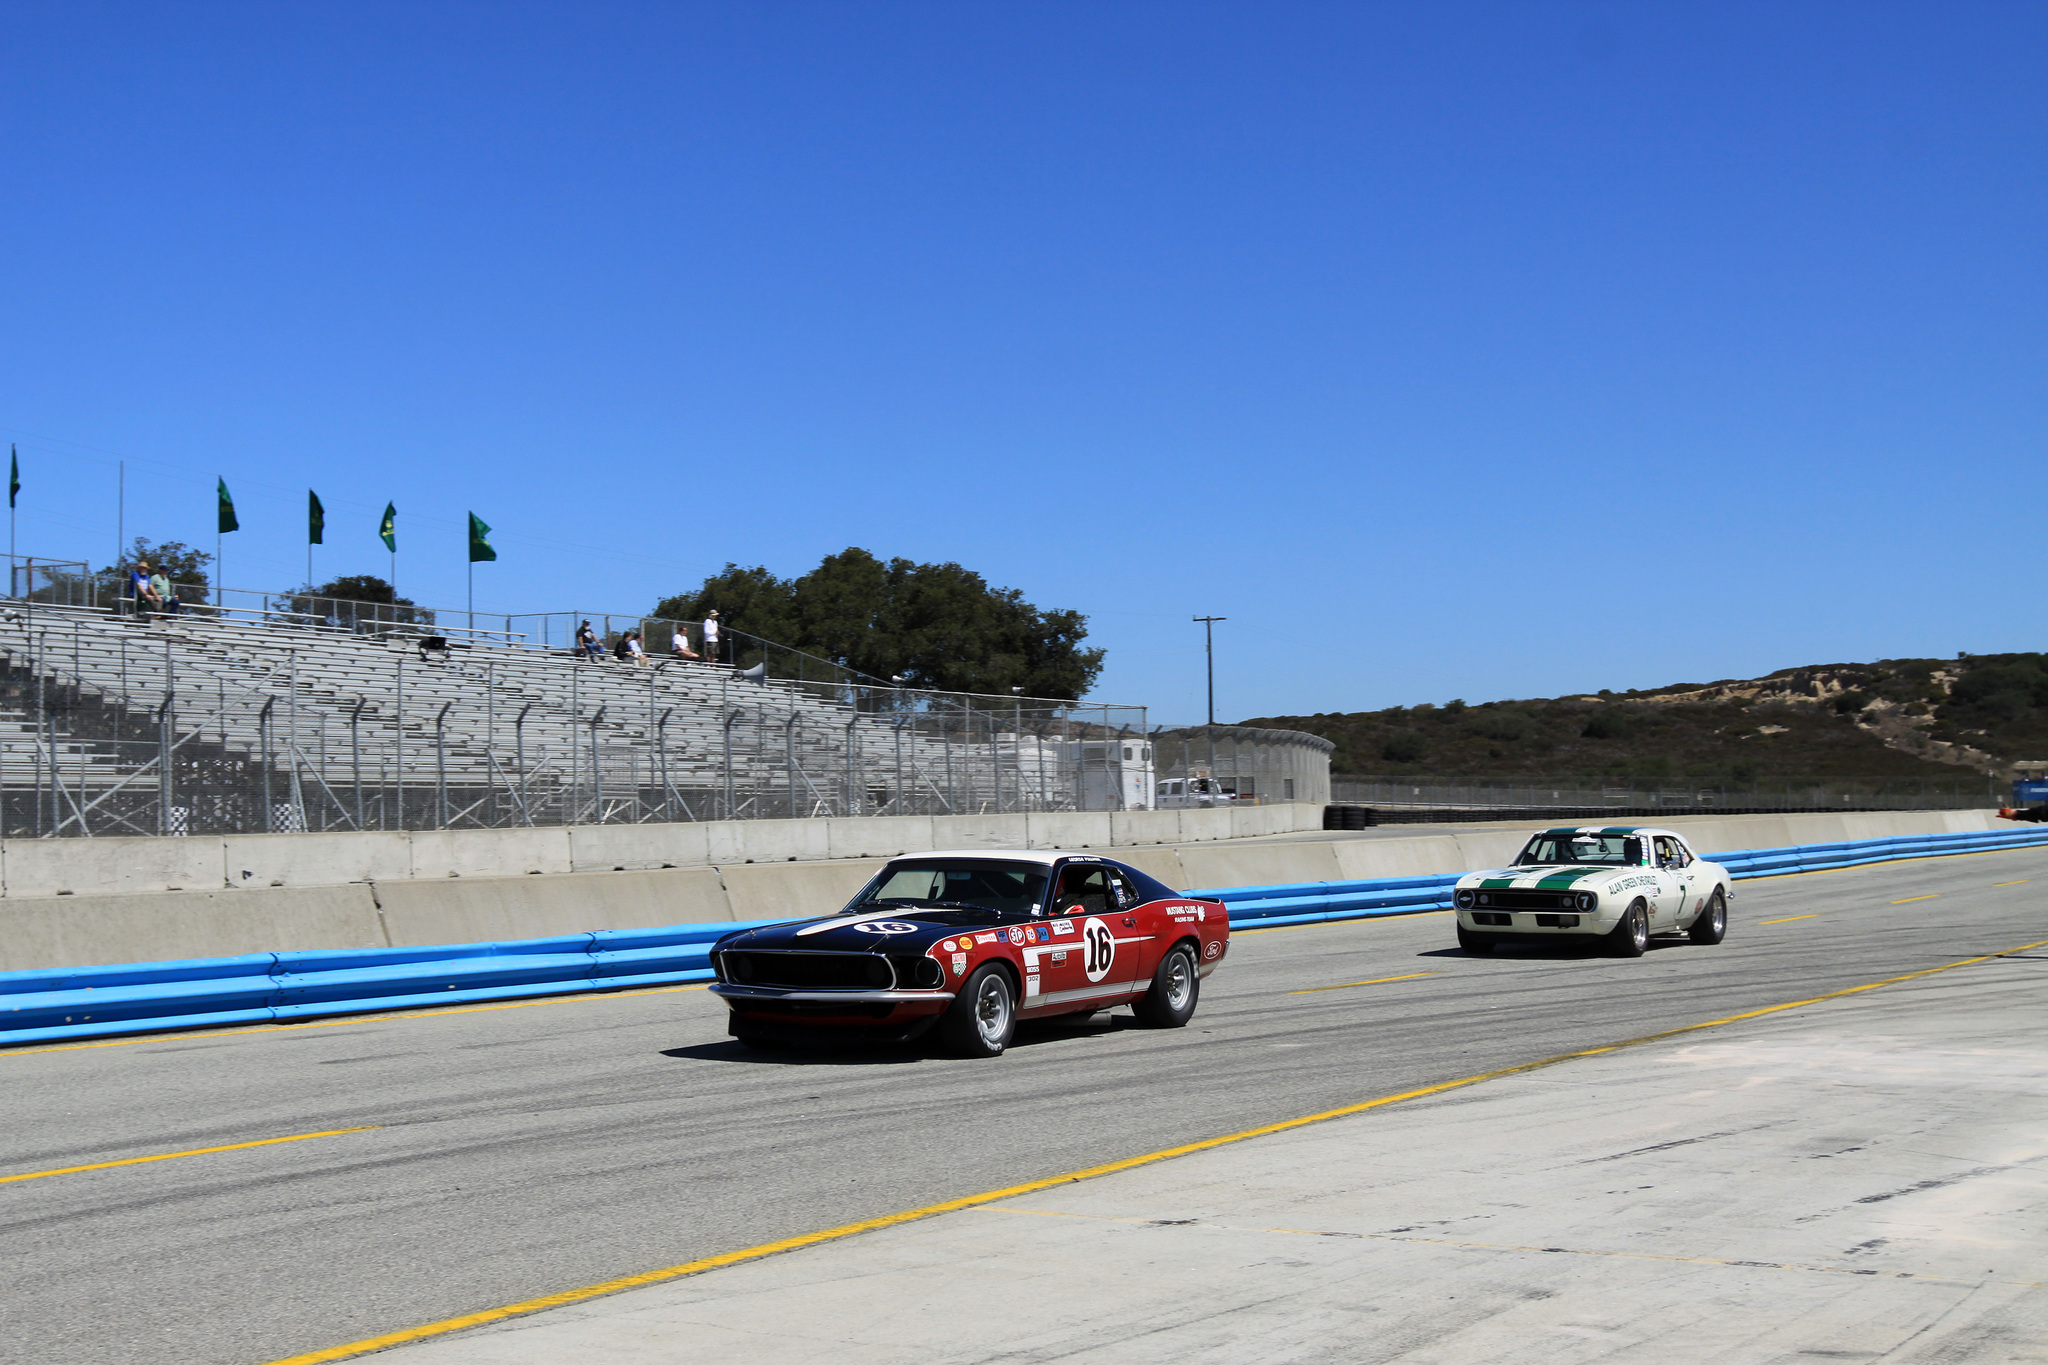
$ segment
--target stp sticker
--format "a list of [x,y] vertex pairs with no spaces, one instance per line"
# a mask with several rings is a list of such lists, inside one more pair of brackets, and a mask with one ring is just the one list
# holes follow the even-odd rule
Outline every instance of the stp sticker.
[[1055,922],[1052,926],[1052,932],[1056,935],[1067,936],[1075,933],[1074,923],[1069,919],[1062,919]]
[[1008,941],[1013,945],[1021,945],[1025,940],[1025,930],[1020,927],[1013,927],[1007,931]]
[[1107,925],[1101,919],[1090,917],[1082,926],[1084,957],[1083,967],[1090,982],[1100,982],[1109,973],[1115,956],[1115,939]]
[[917,932],[917,926],[913,924],[886,920],[876,920],[857,923],[851,927],[860,932],[879,935],[893,935]]

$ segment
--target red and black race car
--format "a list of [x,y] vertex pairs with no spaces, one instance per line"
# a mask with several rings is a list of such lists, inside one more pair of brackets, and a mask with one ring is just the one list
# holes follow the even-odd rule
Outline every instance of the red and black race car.
[[1006,1049],[1018,1023],[1132,1004],[1139,1021],[1152,1027],[1181,1027],[1196,1009],[1201,982],[1228,952],[1228,922],[1223,903],[1184,896],[1135,868],[1106,858],[1075,853],[962,851],[908,855],[889,862],[843,910],[829,917],[743,930],[717,940],[710,955],[718,981],[710,988],[730,1006],[729,1033],[744,1044],[768,1048],[799,1040],[904,1041],[937,1029],[948,1047],[964,1056],[995,1057]]

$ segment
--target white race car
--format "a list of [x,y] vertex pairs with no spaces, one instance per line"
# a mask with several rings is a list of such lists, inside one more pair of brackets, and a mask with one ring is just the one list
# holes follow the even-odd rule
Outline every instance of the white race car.
[[1467,874],[1458,881],[1454,895],[1459,946],[1469,953],[1484,954],[1503,942],[1530,943],[1598,939],[1616,956],[1641,956],[1652,934],[1685,931],[1694,943],[1718,944],[1725,934],[1731,876],[1723,866],[1699,858],[1676,832],[1646,827],[1588,826],[1549,829],[1534,835],[1510,867]]

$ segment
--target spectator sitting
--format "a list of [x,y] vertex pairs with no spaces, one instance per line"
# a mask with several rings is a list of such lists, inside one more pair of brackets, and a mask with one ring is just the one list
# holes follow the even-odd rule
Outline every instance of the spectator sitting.
[[688,631],[686,627],[678,625],[672,630],[671,649],[672,658],[677,661],[699,661],[702,657],[690,648]]
[[576,633],[574,652],[579,659],[597,660],[603,657],[603,648],[588,620],[584,620]]
[[174,587],[160,568],[149,579],[150,591],[159,616],[167,616],[175,609],[169,604],[175,601]]
[[132,567],[129,577],[129,595],[135,616],[147,618],[150,613],[149,604],[153,596],[150,567],[146,562],[138,562]]
[[626,633],[619,641],[614,650],[615,657],[621,662],[628,662],[643,666],[647,663],[638,629]]

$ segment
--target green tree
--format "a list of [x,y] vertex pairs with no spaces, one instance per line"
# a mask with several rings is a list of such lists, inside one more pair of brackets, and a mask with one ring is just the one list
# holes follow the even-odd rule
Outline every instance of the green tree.
[[212,556],[178,541],[154,542],[138,535],[117,562],[93,572],[93,594],[95,605],[111,609],[125,592],[129,575],[138,563],[147,563],[153,573],[161,572],[179,589],[179,598],[188,604],[202,604],[208,601],[210,581],[206,568],[212,561]]
[[434,613],[419,608],[412,600],[397,596],[392,584],[374,575],[341,576],[317,587],[304,588],[275,603],[277,609],[313,616],[361,633],[369,633],[397,624],[434,625]]
[[992,588],[982,576],[956,563],[920,564],[900,558],[883,562],[864,549],[849,547],[795,580],[781,580],[765,569],[730,565],[695,590],[665,599],[654,608],[654,616],[695,621],[714,606],[731,628],[812,653],[874,678],[900,677],[913,686],[1006,695],[1014,688],[1032,696],[1074,700],[1086,692],[1100,672],[1105,651],[1085,648],[1086,617],[1074,611],[1038,609],[1013,589]]

